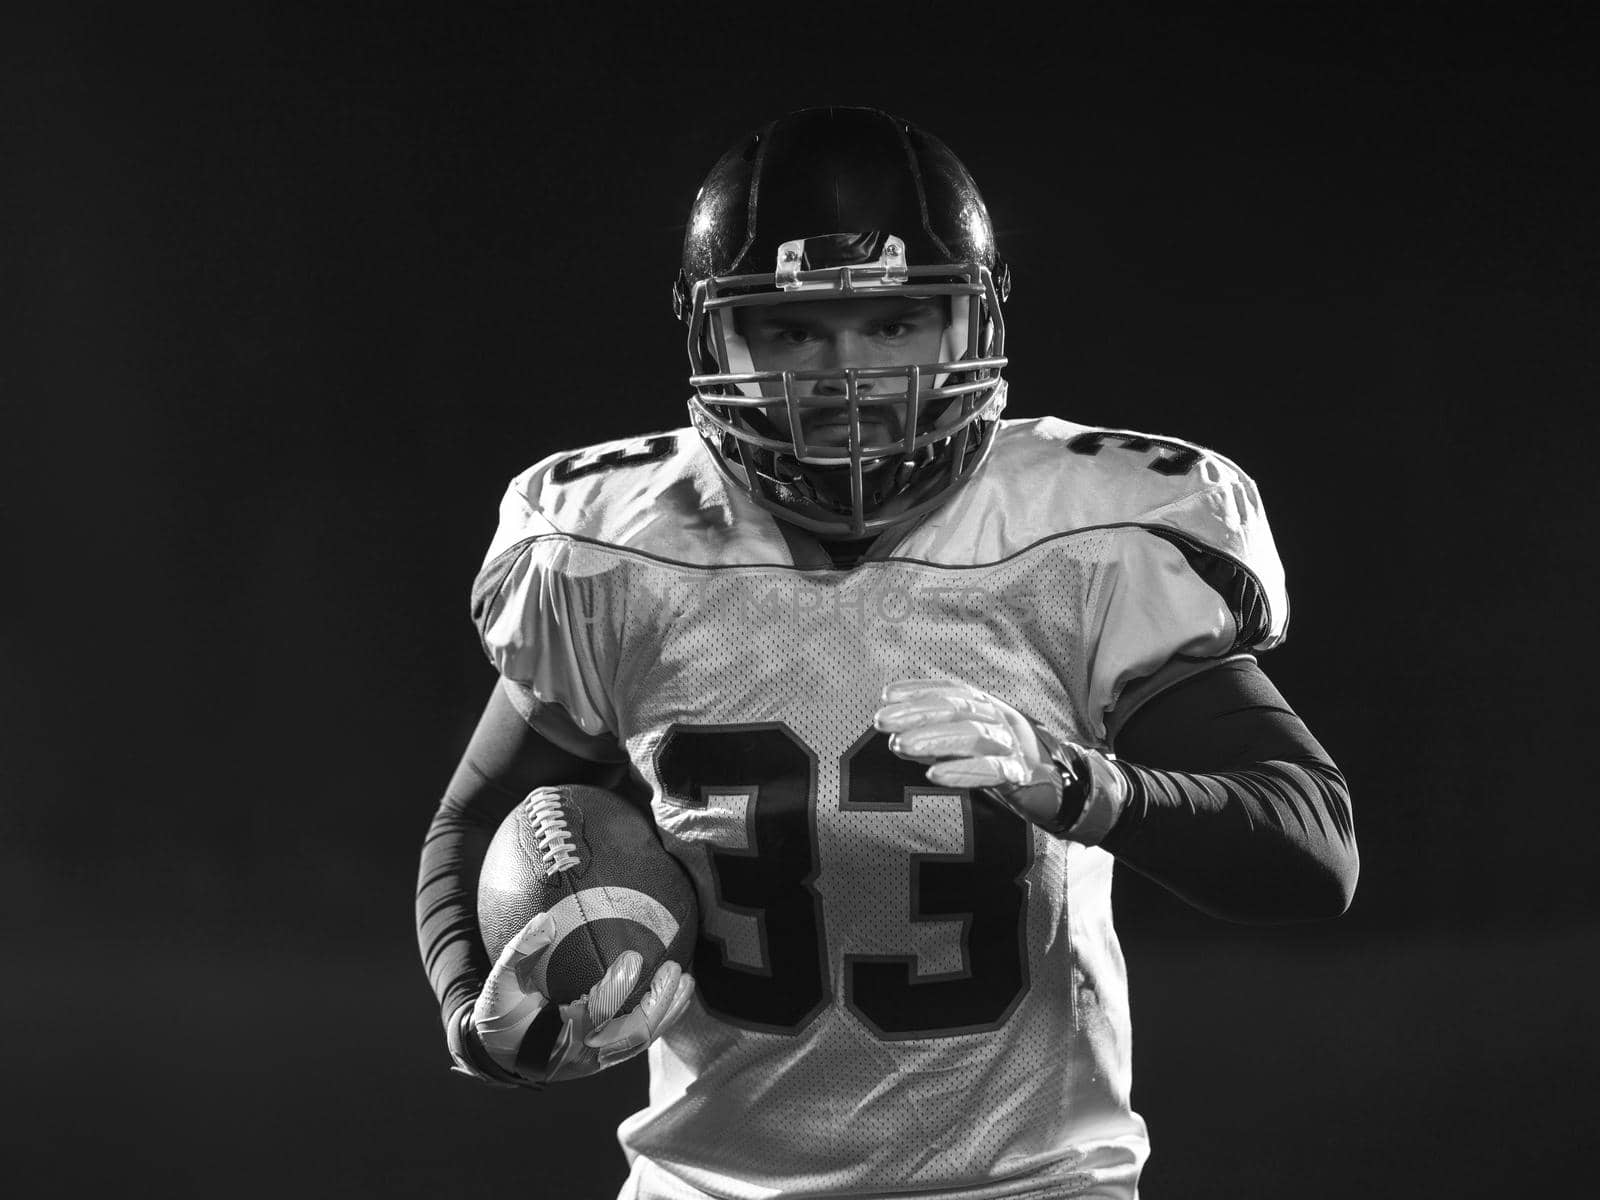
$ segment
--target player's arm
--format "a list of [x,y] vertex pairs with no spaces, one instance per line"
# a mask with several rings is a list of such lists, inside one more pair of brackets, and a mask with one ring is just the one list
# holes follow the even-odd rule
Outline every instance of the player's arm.
[[[517,965],[537,951],[537,931],[528,930],[508,947],[505,967],[490,963],[481,941],[476,912],[478,877],[486,851],[503,818],[530,792],[546,785],[575,783],[622,788],[623,764],[595,762],[562,747],[530,726],[509,700],[504,683],[496,685],[434,817],[421,853],[415,911],[420,952],[438,1000],[452,1056],[463,1072],[499,1082],[524,1083],[529,1080],[499,1062],[479,1038],[473,1014],[489,985],[501,984],[490,998],[502,1000],[507,1011],[495,1014],[506,1033],[520,1043],[526,1037],[540,1042],[546,1058],[561,1039],[581,1043],[584,1036],[596,1032],[610,1014],[586,1013],[582,1021],[564,1028],[557,1013],[536,998],[517,995]],[[586,1053],[580,1044],[565,1046],[570,1056]],[[630,1027],[612,1032],[630,1035],[626,1049],[633,1050]],[[502,1058],[514,1058],[519,1046],[512,1044]],[[525,1024],[512,1010],[528,1014]],[[617,980],[603,990],[617,992]],[[610,1065],[597,1057],[594,1066]],[[624,975],[631,964],[619,964]]]
[[1337,916],[1348,908],[1357,883],[1359,864],[1348,784],[1338,767],[1252,657],[1241,656],[1210,667],[1153,696],[1128,718],[1116,735],[1116,771],[1127,782],[1118,817],[1101,844],[1119,859],[1203,911],[1231,920],[1267,922]]
[[1334,916],[1346,911],[1359,870],[1347,783],[1331,759],[1250,656],[1238,656],[1199,671],[1152,697],[1127,719],[1116,738],[1116,757],[1060,739],[1002,700],[965,685],[944,681],[904,681],[888,687],[875,724],[891,735],[891,748],[903,757],[930,764],[928,778],[940,786],[979,787],[1055,835],[1101,846],[1205,912],[1234,921],[1279,922]]

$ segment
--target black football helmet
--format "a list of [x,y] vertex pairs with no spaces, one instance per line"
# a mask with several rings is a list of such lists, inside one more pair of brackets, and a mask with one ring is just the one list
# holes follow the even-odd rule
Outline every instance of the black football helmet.
[[[974,474],[990,450],[1005,400],[1003,302],[1009,294],[1009,271],[996,252],[989,214],[970,173],[942,142],[908,122],[876,109],[828,107],[800,110],[769,123],[730,148],[707,175],[691,211],[674,298],[675,312],[688,326],[692,421],[726,476],[782,520],[829,538],[860,538],[928,512]],[[757,371],[737,320],[741,310],[796,302],[885,296],[936,299],[948,308],[939,361],[889,366],[842,366],[832,370]],[[848,444],[807,445],[801,412],[823,408],[847,413]],[[862,410],[895,435],[869,444],[862,435]]]

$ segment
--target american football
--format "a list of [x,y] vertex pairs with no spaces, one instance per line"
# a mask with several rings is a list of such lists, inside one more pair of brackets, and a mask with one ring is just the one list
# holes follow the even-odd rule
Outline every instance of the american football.
[[645,995],[656,969],[669,957],[688,967],[693,953],[699,913],[690,877],[666,851],[646,813],[614,792],[589,786],[565,785],[532,791],[501,823],[483,861],[478,888],[478,913],[482,939],[492,961],[535,914],[548,911],[556,922],[555,940],[533,984],[558,1005],[583,997],[622,952],[636,949],[643,959],[638,984],[622,1006],[624,1012]]

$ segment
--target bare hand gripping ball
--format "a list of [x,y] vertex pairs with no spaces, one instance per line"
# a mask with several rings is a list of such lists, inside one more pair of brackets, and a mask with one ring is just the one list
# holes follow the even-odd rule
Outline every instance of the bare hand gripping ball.
[[506,944],[538,913],[550,913],[555,923],[555,942],[534,967],[533,985],[557,1005],[583,997],[621,953],[632,948],[644,959],[636,986],[619,1011],[631,1009],[647,991],[657,968],[670,957],[688,969],[695,947],[698,913],[692,882],[680,865],[668,854],[646,812],[610,790],[578,785],[564,785],[532,791],[503,821],[489,847],[482,866],[478,890],[478,915],[482,938],[491,962],[497,961]]

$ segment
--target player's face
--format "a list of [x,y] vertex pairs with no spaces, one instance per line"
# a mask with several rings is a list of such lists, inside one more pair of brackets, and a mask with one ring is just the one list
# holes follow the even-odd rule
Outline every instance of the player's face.
[[[899,366],[940,361],[947,322],[948,305],[940,298],[860,297],[799,302],[738,311],[738,327],[748,346],[754,368],[759,371],[827,370],[851,367]],[[829,446],[848,445],[849,427],[843,380],[796,381],[794,392],[801,396],[838,396],[840,408],[817,407],[804,411],[801,429],[808,443]],[[903,407],[861,408],[862,436],[868,444],[900,438],[905,413]],[[903,396],[907,387],[904,377],[858,379],[858,393],[863,396]],[[765,385],[767,394],[782,395],[782,385]]]

